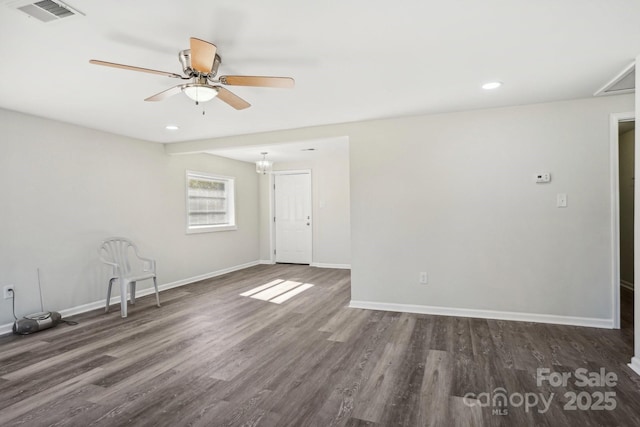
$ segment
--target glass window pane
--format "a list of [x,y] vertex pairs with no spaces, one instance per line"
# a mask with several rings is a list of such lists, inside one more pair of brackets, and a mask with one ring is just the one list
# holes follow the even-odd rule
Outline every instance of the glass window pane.
[[214,176],[208,177],[204,174],[187,172],[187,221],[188,227],[194,226],[198,227],[224,225],[235,225],[235,221],[232,208],[233,198],[233,178],[219,178]]

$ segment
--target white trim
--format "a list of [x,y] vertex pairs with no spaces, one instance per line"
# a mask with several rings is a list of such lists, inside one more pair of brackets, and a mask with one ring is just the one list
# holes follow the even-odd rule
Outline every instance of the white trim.
[[629,367],[638,374],[640,375],[640,358],[636,357],[632,357],[631,361],[627,366]]
[[[158,286],[159,291],[163,291],[215,277],[232,272],[245,269],[260,264],[260,261],[254,261],[243,264],[188,278],[164,284]],[[63,318],[79,314],[98,309],[103,309],[106,304],[106,299],[101,300],[62,310],[59,311]],[[155,292],[153,287],[147,288],[136,290],[136,298],[152,294]],[[12,333],[13,322],[8,324],[0,325],[0,336],[10,333]],[[110,304],[120,304],[120,296],[111,297]]]
[[318,263],[312,262],[309,266],[320,268],[344,269],[351,269],[351,265],[349,264],[340,264],[322,263]]
[[622,288],[623,287],[631,291],[634,291],[634,284],[624,280],[620,280],[620,284]]
[[626,112],[624,113],[612,113],[610,116],[610,169],[611,219],[610,229],[611,235],[611,290],[611,306],[612,320],[614,329],[620,329],[620,269],[619,238],[620,234],[619,223],[619,133],[619,122],[635,120],[635,112]]
[[275,179],[273,173],[269,174],[269,185],[268,189],[269,207],[269,254],[271,263],[275,265],[275,221],[273,220],[275,217],[275,193],[274,189],[275,183]]
[[635,61],[633,61],[612,79],[596,91],[592,96],[602,96],[617,95],[635,92],[635,88],[633,89],[627,89],[619,90],[608,92],[606,91],[608,88],[613,86],[623,79],[635,69]]
[[357,301],[351,300],[349,306],[351,308],[423,314],[434,315],[491,319],[556,324],[612,329],[613,325],[611,319],[590,318],[529,313],[483,310],[431,306],[375,302],[365,301]]
[[[257,261],[252,261],[247,263],[230,267],[212,272],[168,283],[163,285],[159,285],[159,290],[166,290],[182,286],[203,280],[219,276],[225,274],[241,270],[255,266],[260,263]],[[146,293],[140,295],[142,296],[154,293],[154,289],[151,287],[142,290]],[[117,300],[119,300],[118,296]]]
[[195,226],[191,226],[186,230],[186,234],[191,234],[206,233],[213,232],[234,231],[239,228],[235,225],[228,225],[224,224],[222,225],[215,225]]
[[312,173],[312,169],[299,169],[297,170],[282,170],[272,171],[271,175],[289,175],[306,174],[310,174]]
[[258,264],[265,265],[273,265],[276,263],[272,260],[260,260],[259,259]]
[[0,336],[6,335],[12,333],[12,329],[13,323],[9,323],[9,324],[0,325]]

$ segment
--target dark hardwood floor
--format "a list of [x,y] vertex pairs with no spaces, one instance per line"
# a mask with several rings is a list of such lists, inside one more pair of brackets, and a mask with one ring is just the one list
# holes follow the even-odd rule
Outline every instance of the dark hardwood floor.
[[[7,426],[329,426],[548,426],[640,426],[640,378],[626,366],[633,354],[632,306],[623,303],[623,329],[612,330],[349,309],[350,272],[289,265],[255,267],[161,293],[162,308],[155,307],[153,295],[139,299],[123,320],[116,306],[106,316],[100,309],[74,317],[79,326],[62,325],[33,335],[0,337],[0,426]],[[238,295],[275,279],[294,280],[315,285],[280,305]],[[609,375],[609,385],[580,385],[578,368]],[[567,376],[565,383],[537,382],[537,368],[547,369],[552,378]]]

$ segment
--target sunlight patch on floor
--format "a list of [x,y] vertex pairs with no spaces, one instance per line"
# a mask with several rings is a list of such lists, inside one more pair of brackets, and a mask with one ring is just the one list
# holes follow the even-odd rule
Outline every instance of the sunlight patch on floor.
[[301,293],[313,287],[313,284],[278,279],[241,293],[240,296],[250,297],[256,299],[267,301],[277,304],[280,304]]
[[280,283],[285,281],[283,280],[275,280],[273,281],[268,283],[257,287],[245,292],[240,294],[242,296],[250,296],[263,290]]

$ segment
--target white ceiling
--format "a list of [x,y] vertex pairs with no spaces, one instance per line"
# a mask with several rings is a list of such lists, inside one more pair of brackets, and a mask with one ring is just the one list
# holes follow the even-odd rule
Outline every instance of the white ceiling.
[[[243,0],[119,1],[69,0],[68,4],[87,15],[44,24],[15,9],[15,0],[0,0],[0,107],[151,141],[173,142],[388,117],[454,111],[588,97],[632,61],[640,51],[640,1],[634,0],[483,0],[409,0],[394,2],[375,0],[355,0],[308,2],[296,0]],[[92,58],[179,73],[178,51],[188,48],[191,35],[215,43],[222,58],[220,74],[292,76],[297,80],[295,90],[234,87],[230,89],[253,105],[247,110],[237,111],[216,99],[197,108],[183,93],[156,104],[143,99],[177,84],[175,79],[88,64]],[[505,82],[503,87],[490,93],[479,88],[482,83],[496,79]],[[167,124],[177,124],[181,130],[172,132],[165,130]]]
[[262,158],[261,153],[267,152],[266,159],[273,161],[275,166],[279,163],[305,161],[312,161],[321,157],[348,156],[348,137],[344,137],[329,138],[289,143],[254,146],[248,146],[219,149],[207,151],[210,154],[247,162],[254,162]]

